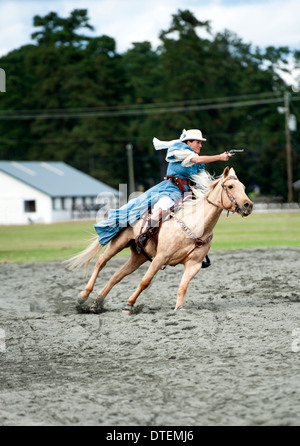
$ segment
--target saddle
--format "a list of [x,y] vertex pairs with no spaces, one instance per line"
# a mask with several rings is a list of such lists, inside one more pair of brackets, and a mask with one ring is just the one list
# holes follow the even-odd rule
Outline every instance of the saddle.
[[163,211],[160,220],[156,221],[151,220],[151,209],[149,208],[147,212],[143,218],[143,223],[140,230],[140,234],[136,237],[135,242],[138,252],[140,252],[148,245],[149,241],[153,239],[157,246],[158,237],[161,226],[163,222],[172,217],[171,213],[179,210],[185,200],[194,198],[192,192],[188,192],[182,197],[167,211]]
[[[148,244],[150,240],[154,240],[155,244],[157,245],[159,233],[163,222],[167,220],[168,218],[172,218],[172,214],[180,209],[186,200],[195,198],[192,192],[188,192],[183,196],[168,210],[163,212],[161,217],[159,221],[155,221],[155,226],[153,226],[153,220],[151,220],[151,209],[149,208],[147,212],[143,218],[143,223],[140,230],[140,234],[133,241],[132,239],[132,244],[135,248],[138,253],[143,253],[147,260],[152,261],[152,258],[148,255],[144,249]],[[206,268],[212,265],[208,256],[206,256],[205,261],[202,262],[202,268]],[[144,230],[146,224],[148,225]]]

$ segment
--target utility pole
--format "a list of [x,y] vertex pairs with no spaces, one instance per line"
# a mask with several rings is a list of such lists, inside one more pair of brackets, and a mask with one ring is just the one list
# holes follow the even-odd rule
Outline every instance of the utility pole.
[[133,153],[132,148],[133,148],[132,144],[128,143],[126,146],[127,151],[128,165],[129,185],[129,195],[130,195],[134,192],[135,188],[134,172],[133,157]]
[[285,126],[286,148],[286,155],[287,177],[288,200],[289,203],[293,201],[292,178],[292,158],[290,131],[290,120],[289,97],[289,93],[285,92],[284,98],[285,112]]
[[0,92],[6,92],[6,74],[4,70],[5,69],[0,68]]

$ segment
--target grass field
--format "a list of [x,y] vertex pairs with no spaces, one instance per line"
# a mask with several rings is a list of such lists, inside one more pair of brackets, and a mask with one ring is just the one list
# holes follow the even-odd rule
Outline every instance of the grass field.
[[[66,259],[77,253],[86,247],[95,233],[92,222],[77,222],[47,225],[11,226],[0,226],[0,262],[26,262],[60,260]],[[244,219],[237,215],[222,215],[214,231],[214,238],[212,244],[212,250],[225,249],[235,249],[282,246],[300,247],[300,213],[255,214]],[[129,250],[125,249],[120,255],[128,255]]]

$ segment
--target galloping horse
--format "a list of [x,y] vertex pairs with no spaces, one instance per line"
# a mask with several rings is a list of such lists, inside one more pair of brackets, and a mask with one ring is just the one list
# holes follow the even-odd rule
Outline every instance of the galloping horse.
[[[205,171],[193,177],[195,185],[193,192],[196,198],[184,201],[180,209],[176,212],[170,212],[170,217],[162,224],[156,245],[154,240],[150,241],[145,249],[148,258],[152,258],[148,269],[136,290],[129,298],[127,304],[123,309],[124,313],[130,314],[140,293],[148,287],[155,274],[165,265],[171,265],[184,264],[184,272],[178,290],[177,299],[175,309],[183,309],[183,302],[189,282],[198,273],[202,266],[202,262],[210,248],[213,230],[223,210],[230,212],[236,212],[243,216],[251,215],[253,204],[245,192],[245,187],[237,178],[234,169],[226,167],[222,175],[215,179]],[[131,247],[131,255],[128,260],[111,278],[95,300],[89,311],[95,312],[102,307],[104,299],[112,288],[126,276],[132,273],[148,260],[142,252],[137,252],[133,242],[139,234],[143,218],[131,226],[126,227],[115,236],[109,243],[106,250],[100,255],[95,265],[93,273],[84,290],[80,294],[79,303],[83,304],[88,298],[93,289],[97,276],[111,258],[127,246]],[[70,269],[85,265],[86,269],[91,259],[103,249],[96,239],[82,252],[68,261],[68,265]]]

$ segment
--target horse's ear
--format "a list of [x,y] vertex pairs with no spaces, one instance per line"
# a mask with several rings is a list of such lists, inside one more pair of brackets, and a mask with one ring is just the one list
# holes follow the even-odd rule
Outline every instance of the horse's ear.
[[226,178],[229,174],[229,172],[230,170],[228,166],[224,169],[223,173],[223,177]]

